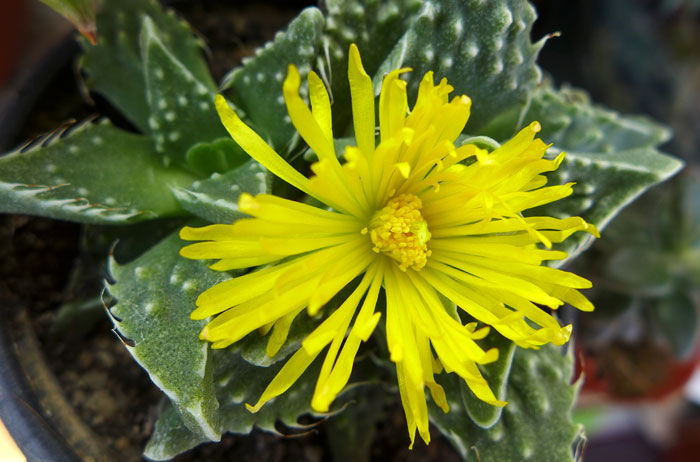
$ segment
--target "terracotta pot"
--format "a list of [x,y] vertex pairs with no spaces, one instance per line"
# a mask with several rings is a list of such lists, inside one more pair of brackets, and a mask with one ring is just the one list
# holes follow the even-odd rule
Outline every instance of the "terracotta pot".
[[598,352],[593,352],[577,349],[577,371],[584,374],[583,397],[596,395],[606,400],[623,403],[630,403],[662,400],[682,390],[700,362],[700,344],[688,359],[682,361],[676,360],[669,351],[661,346],[649,343],[639,345],[631,346],[612,345]]

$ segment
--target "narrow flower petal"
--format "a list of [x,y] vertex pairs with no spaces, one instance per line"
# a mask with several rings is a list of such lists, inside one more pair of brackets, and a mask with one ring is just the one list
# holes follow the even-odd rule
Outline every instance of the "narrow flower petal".
[[233,109],[231,109],[225,99],[222,95],[217,95],[215,101],[216,109],[223,124],[231,136],[251,157],[259,162],[263,165],[271,172],[286,182],[304,192],[315,197],[308,185],[309,181],[285,161],[256,133],[241,121]]
[[[301,80],[298,70],[295,66],[289,64],[287,76],[283,84],[283,93],[288,112],[292,122],[299,133],[309,146],[320,159],[326,159],[337,162],[332,137],[328,137],[328,132],[320,127],[315,117],[300,96],[299,91]],[[319,93],[322,91],[318,86],[324,86],[317,77],[316,86],[312,85],[313,90],[315,95],[311,102],[315,100],[318,105],[324,107],[323,98]],[[329,108],[319,108],[320,113],[319,115],[322,119],[328,116]]]
[[322,133],[328,140],[333,140],[331,109],[330,100],[325,85],[315,72],[310,71],[308,75],[309,91],[310,103],[311,101],[312,114]]
[[348,65],[348,78],[351,95],[354,130],[357,146],[364,156],[371,159],[374,153],[375,145],[375,117],[374,96],[371,78],[365,71],[362,64],[358,48],[355,44],[351,44],[348,55],[349,60]]
[[380,133],[382,142],[390,138],[403,127],[408,108],[406,90],[406,82],[398,78],[400,74],[411,71],[407,68],[391,71],[383,80],[379,103],[380,119]]
[[253,413],[257,413],[262,407],[262,406],[275,397],[280,395],[289,389],[298,379],[311,364],[316,357],[318,353],[314,355],[309,354],[305,349],[299,349],[285,364],[281,370],[269,384],[255,405],[246,404],[246,408]]

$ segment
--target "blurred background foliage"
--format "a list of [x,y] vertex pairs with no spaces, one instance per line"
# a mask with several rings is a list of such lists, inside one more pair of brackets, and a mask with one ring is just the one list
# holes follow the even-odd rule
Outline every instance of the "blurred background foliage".
[[[696,367],[700,354],[698,343],[700,268],[700,2],[696,0],[581,0],[566,2],[544,0],[534,1],[540,16],[534,31],[535,37],[559,30],[563,35],[548,42],[538,61],[556,83],[585,88],[592,99],[624,113],[644,113],[667,124],[675,135],[662,149],[682,157],[688,166],[673,179],[649,191],[624,211],[604,230],[602,238],[571,267],[594,282],[592,297],[597,310],[578,317],[576,341],[579,367],[586,375],[581,404],[594,406],[579,412],[593,438],[584,452],[584,461],[610,461],[622,454],[646,461],[691,461],[698,454],[700,429],[697,404],[686,398],[694,393],[685,385]],[[651,419],[667,429],[658,432]],[[616,418],[625,413],[625,426]],[[622,426],[633,428],[622,436]],[[610,403],[622,403],[622,410]]]

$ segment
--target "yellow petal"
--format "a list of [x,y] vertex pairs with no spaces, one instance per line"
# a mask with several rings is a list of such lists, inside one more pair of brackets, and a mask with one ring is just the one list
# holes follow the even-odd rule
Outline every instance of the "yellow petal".
[[326,138],[332,141],[333,139],[332,125],[331,108],[329,97],[325,85],[315,72],[310,71],[308,75],[309,91],[310,103],[311,101],[312,114],[323,134]]
[[299,349],[285,364],[279,372],[266,388],[255,405],[245,404],[248,411],[255,413],[259,411],[265,403],[287,391],[311,364],[317,355],[310,355],[305,349]]
[[403,127],[408,108],[406,90],[406,82],[398,78],[400,74],[411,71],[407,68],[392,71],[384,78],[380,95],[379,107],[380,129],[381,140],[384,141],[390,138],[399,130]]
[[348,57],[348,77],[350,89],[355,137],[358,147],[363,154],[369,158],[373,157],[375,145],[375,119],[374,96],[371,78],[365,71],[362,65],[358,48],[355,44],[351,44]]
[[[320,159],[326,159],[337,162],[332,137],[329,137],[319,125],[306,104],[301,98],[299,94],[301,79],[297,68],[293,65],[289,65],[287,76],[283,84],[283,94],[289,115],[293,124],[301,136],[318,157]],[[316,99],[320,101],[319,89],[316,87]],[[322,115],[326,109],[319,109]],[[323,86],[319,78],[319,84]]]
[[317,410],[324,412],[328,410],[331,403],[346,385],[352,371],[353,362],[358,350],[361,341],[366,341],[378,322],[381,313],[372,314],[375,308],[383,275],[382,272],[374,269],[368,270],[369,275],[374,274],[371,285],[353,326],[331,371],[325,380],[319,379],[312,400],[312,406]]
[[308,178],[306,178],[293,168],[283,159],[254,131],[242,122],[235,112],[229,106],[225,99],[222,95],[217,95],[215,101],[216,109],[223,124],[231,136],[243,149],[248,154],[263,165],[271,172],[286,182],[304,192],[315,197],[309,188]]
[[272,332],[270,335],[266,349],[266,353],[268,357],[274,357],[287,339],[292,322],[302,310],[294,311],[278,319],[274,324],[272,328]]

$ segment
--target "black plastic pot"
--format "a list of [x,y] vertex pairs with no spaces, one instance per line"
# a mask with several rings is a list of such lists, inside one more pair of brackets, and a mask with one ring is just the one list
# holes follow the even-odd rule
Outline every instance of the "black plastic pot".
[[11,435],[29,462],[71,462],[80,460],[65,441],[52,427],[43,414],[42,409],[38,406],[36,397],[32,393],[28,382],[18,362],[17,353],[7,331],[7,316],[1,316],[0,321],[0,417]]
[[[15,441],[29,462],[71,462],[81,460],[62,436],[55,430],[56,424],[42,407],[39,398],[33,393],[31,385],[35,379],[27,376],[20,362],[33,360],[32,367],[42,367],[43,363],[17,344],[15,335],[17,331],[15,321],[18,307],[11,306],[4,303],[0,308],[0,418]],[[68,37],[47,51],[36,67],[25,74],[26,78],[8,89],[9,95],[0,108],[0,152],[6,151],[15,140],[26,118],[31,111],[42,91],[46,89],[52,77],[76,55],[78,46],[73,38]]]

